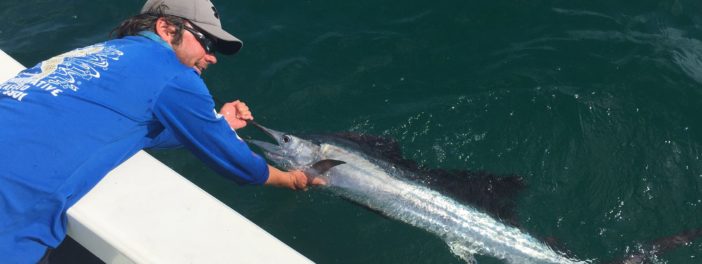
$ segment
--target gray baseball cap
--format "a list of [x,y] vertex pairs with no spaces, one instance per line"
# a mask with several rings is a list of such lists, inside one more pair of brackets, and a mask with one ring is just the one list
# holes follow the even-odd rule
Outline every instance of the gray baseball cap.
[[229,55],[238,52],[244,43],[236,37],[222,29],[218,11],[209,0],[148,0],[142,8],[141,13],[145,13],[163,4],[167,7],[162,10],[164,14],[185,18],[200,29],[216,39],[216,50],[221,53]]

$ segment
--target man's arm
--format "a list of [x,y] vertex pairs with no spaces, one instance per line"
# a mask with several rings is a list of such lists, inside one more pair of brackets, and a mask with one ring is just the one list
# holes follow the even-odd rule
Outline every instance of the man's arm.
[[213,110],[214,103],[202,80],[192,71],[178,76],[166,84],[154,102],[153,109],[155,117],[170,133],[190,151],[220,174],[241,184],[264,184],[268,179],[268,167],[264,159],[252,152],[246,144],[236,136],[236,132],[232,130],[227,122]]
[[[223,116],[219,116],[213,111],[214,103],[202,80],[193,73],[181,75],[173,79],[163,89],[154,104],[153,110],[156,117],[173,136],[187,148],[216,171],[240,184],[265,184],[296,189],[303,189],[311,183],[315,184],[320,183],[321,179],[315,181],[309,179],[301,171],[284,172],[279,170],[269,171],[270,167],[263,158],[252,152],[249,148],[236,134],[232,127]],[[245,118],[253,118],[250,114],[247,107],[239,109],[234,118],[245,123]]]

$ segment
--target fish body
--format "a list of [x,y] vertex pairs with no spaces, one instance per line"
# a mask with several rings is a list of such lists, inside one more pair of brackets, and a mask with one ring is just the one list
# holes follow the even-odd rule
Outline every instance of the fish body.
[[407,179],[412,177],[410,172],[386,162],[364,154],[356,150],[329,143],[321,143],[319,150],[319,160],[329,159],[345,161],[345,164],[331,168],[325,175],[328,189],[334,193],[379,212],[389,217],[425,230],[442,238],[449,246],[452,252],[466,261],[472,261],[474,254],[488,255],[505,260],[509,263],[586,263],[568,258],[518,228],[507,225],[487,214],[471,206],[459,202],[434,190]]
[[307,170],[320,161],[331,160],[343,161],[343,164],[331,167],[317,177],[323,177],[327,184],[324,188],[340,196],[379,212],[389,217],[425,230],[442,238],[448,245],[452,252],[467,262],[474,262],[473,254],[489,255],[513,263],[588,263],[567,257],[518,228],[505,224],[486,213],[469,205],[461,203],[441,193],[409,179],[413,179],[413,172],[370,154],[352,143],[332,139],[328,137],[304,139],[257,125],[275,139],[278,145],[255,140],[249,141],[262,148],[269,160],[286,169],[298,169]]

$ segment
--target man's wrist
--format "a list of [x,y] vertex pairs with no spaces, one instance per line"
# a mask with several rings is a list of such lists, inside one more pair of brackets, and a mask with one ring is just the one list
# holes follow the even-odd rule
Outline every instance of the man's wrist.
[[291,188],[291,189],[295,190],[297,189],[296,185],[296,181],[295,176],[293,173],[289,172],[285,172],[288,176],[289,183],[287,187]]

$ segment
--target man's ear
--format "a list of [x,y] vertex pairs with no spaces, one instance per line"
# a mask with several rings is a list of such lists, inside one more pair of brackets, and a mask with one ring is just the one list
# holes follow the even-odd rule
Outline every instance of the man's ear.
[[156,22],[155,29],[155,33],[161,37],[165,42],[170,44],[173,39],[175,33],[175,29],[173,26],[166,22],[167,21],[163,18],[158,18]]

